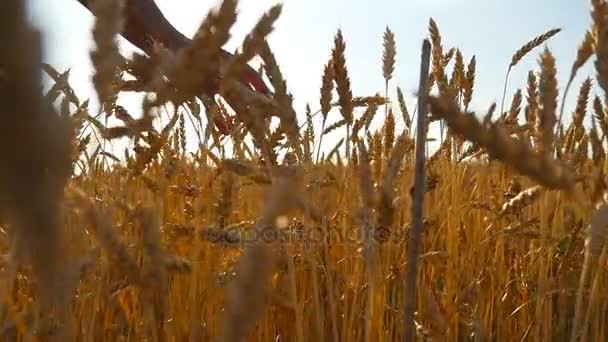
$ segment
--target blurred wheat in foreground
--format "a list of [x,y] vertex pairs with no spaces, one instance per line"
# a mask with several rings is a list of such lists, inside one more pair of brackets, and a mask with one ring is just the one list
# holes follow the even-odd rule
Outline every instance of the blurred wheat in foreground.
[[[40,62],[40,36],[26,23],[22,1],[3,0],[0,36],[5,44],[0,60],[1,115],[0,222],[0,341],[382,341],[407,340],[406,327],[421,341],[608,341],[607,255],[608,195],[606,153],[608,129],[608,2],[591,0],[591,26],[577,47],[566,90],[558,89],[555,57],[543,43],[559,37],[560,28],[553,28],[522,44],[506,67],[505,89],[510,72],[523,59],[536,57],[538,65],[514,94],[480,113],[469,112],[476,79],[476,56],[443,44],[439,23],[429,19],[429,72],[422,75],[418,93],[427,107],[407,102],[400,87],[392,84],[393,71],[399,68],[398,37],[387,27],[382,38],[384,52],[379,58],[385,89],[363,96],[353,96],[348,59],[348,38],[336,31],[329,59],[320,73],[320,102],[297,114],[291,94],[267,39],[283,8],[278,4],[263,15],[231,60],[220,52],[237,18],[237,0],[225,0],[205,18],[191,42],[179,49],[152,40],[150,52],[125,59],[118,52],[115,38],[129,22],[122,10],[134,2],[103,0],[89,2],[95,17],[92,79],[101,108],[94,113],[70,88],[68,71],[62,72]],[[563,117],[564,99],[580,68],[593,58],[596,73],[581,82],[574,112]],[[117,95],[129,92],[146,94],[139,113],[130,113],[120,105]],[[439,149],[427,156],[421,147],[431,126],[440,125]],[[263,76],[272,92],[257,91],[240,75]],[[262,70],[253,74],[247,63],[256,55],[264,61]],[[51,89],[40,94],[42,71],[54,80]],[[336,137],[337,144],[321,146],[325,135]],[[408,268],[416,286],[405,289]],[[415,205],[421,204],[422,217],[413,217]]]

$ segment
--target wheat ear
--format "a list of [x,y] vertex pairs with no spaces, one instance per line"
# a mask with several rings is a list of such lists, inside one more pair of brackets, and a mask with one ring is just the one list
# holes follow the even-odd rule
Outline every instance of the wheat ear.
[[512,69],[520,61],[529,53],[534,49],[542,44],[561,31],[560,27],[548,31],[534,38],[528,42],[515,52],[512,57],[505,78],[502,100],[500,111],[501,114],[503,111],[507,85],[509,76]]
[[473,113],[462,113],[454,102],[444,97],[440,98],[431,96],[428,100],[432,114],[441,117],[456,134],[462,135],[472,142],[486,148],[490,156],[500,160],[512,166],[519,172],[533,179],[543,186],[554,189],[572,189],[577,179],[570,168],[551,158],[551,156],[534,151],[527,142],[510,136],[502,125],[493,123],[486,125],[481,124]]
[[578,71],[588,60],[592,55],[594,51],[594,38],[591,32],[587,31],[583,40],[579,46],[577,53],[576,59],[571,68],[570,76],[566,85],[562,99],[559,118],[557,126],[558,128],[562,125],[562,121],[567,94],[574,79]]

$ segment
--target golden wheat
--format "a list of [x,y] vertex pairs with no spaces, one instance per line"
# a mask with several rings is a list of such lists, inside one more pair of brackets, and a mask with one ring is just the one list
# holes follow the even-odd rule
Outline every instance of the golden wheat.
[[[53,83],[45,94],[39,94],[39,39],[24,23],[19,1],[9,0],[0,7],[19,21],[0,21],[0,35],[9,46],[0,57],[0,90],[5,96],[0,149],[5,167],[0,172],[0,339],[5,340],[199,340],[393,341],[407,338],[442,340],[494,339],[499,340],[606,340],[606,276],[602,269],[606,259],[606,101],[594,91],[602,89],[606,1],[591,0],[592,26],[579,46],[570,73],[570,81],[595,52],[597,82],[584,78],[568,129],[557,118],[557,101],[562,97],[561,117],[568,86],[562,92],[557,85],[557,63],[548,48],[541,52],[537,70],[528,72],[526,90],[517,89],[506,112],[493,103],[480,120],[470,111],[477,74],[474,54],[466,63],[461,48],[444,48],[436,21],[429,20],[430,39],[424,41],[415,125],[400,85],[388,86],[396,67],[395,34],[385,27],[381,67],[385,90],[353,97],[345,39],[339,29],[334,38],[330,59],[323,65],[318,112],[306,105],[302,126],[283,72],[268,39],[283,7],[270,7],[246,37],[233,59],[224,60],[222,49],[236,21],[237,1],[225,0],[203,19],[191,45],[173,53],[160,46],[148,56],[139,54],[123,60],[117,53],[113,39],[120,29],[121,12],[115,1],[98,1],[94,31],[95,96],[110,99],[100,112],[114,115],[119,125],[113,127],[89,112],[88,101],[81,101],[69,83],[70,75],[43,64]],[[259,75],[268,79],[274,92],[261,94],[240,82],[243,71],[256,54],[264,61]],[[538,36],[515,53],[509,69],[558,32],[559,28]],[[135,91],[149,94],[140,111],[125,111],[120,95]],[[439,120],[449,129],[432,152],[429,125]],[[125,137],[125,152],[108,149],[106,142]],[[590,129],[584,125],[589,97],[594,96]],[[372,124],[380,105],[387,108],[378,128]],[[340,106],[341,116],[326,122],[333,108]],[[394,110],[400,110],[404,125],[397,125]],[[428,96],[434,84],[439,87],[439,96]],[[323,143],[322,137],[330,132],[334,141]],[[194,145],[186,131],[195,129]],[[525,124],[518,122],[523,107]]]

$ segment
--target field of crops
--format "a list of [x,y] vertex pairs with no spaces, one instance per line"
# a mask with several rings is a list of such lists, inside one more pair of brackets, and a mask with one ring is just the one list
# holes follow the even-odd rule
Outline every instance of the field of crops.
[[[571,70],[559,72],[570,81],[565,89],[558,89],[555,59],[545,43],[561,33],[559,28],[535,34],[514,53],[506,77],[524,59],[537,58],[537,69],[529,71],[526,88],[508,95],[482,113],[468,112],[475,93],[476,59],[463,57],[462,50],[442,45],[441,23],[429,18],[428,37],[421,37],[419,101],[408,103],[392,76],[398,61],[395,34],[387,27],[382,40],[381,64],[386,87],[375,94],[352,96],[346,39],[337,29],[325,69],[319,71],[321,100],[301,114],[294,109],[288,83],[266,39],[282,11],[280,4],[267,10],[230,60],[221,50],[236,19],[237,0],[222,0],[202,23],[194,39],[179,50],[145,35],[152,49],[127,59],[118,53],[116,37],[129,22],[122,0],[96,0],[88,4],[94,15],[93,81],[101,108],[94,111],[73,92],[66,73],[40,62],[40,35],[28,25],[21,0],[4,0],[0,5],[0,41],[6,43],[0,56],[0,124],[0,341],[542,341],[608,341],[607,255],[608,195],[606,160],[608,128],[608,1],[590,0],[590,30],[572,48],[576,53]],[[139,114],[120,106],[119,93],[146,93]],[[428,149],[428,125],[440,127],[439,149]],[[575,110],[566,113],[562,100],[568,91],[579,92]],[[595,72],[579,84],[572,82],[586,63],[594,63]],[[54,80],[49,91],[40,92],[43,72]],[[258,71],[246,64],[256,55],[264,61]],[[196,138],[194,153],[185,148]],[[125,149],[109,148],[119,141]]]

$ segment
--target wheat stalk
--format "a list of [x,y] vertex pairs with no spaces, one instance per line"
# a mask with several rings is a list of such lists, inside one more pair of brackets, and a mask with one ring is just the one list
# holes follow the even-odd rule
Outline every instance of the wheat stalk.
[[[445,73],[443,60],[443,49],[441,39],[441,35],[439,31],[438,26],[432,17],[429,21],[429,32],[432,45],[432,72],[436,83],[438,87],[441,94],[448,94],[448,85]],[[451,54],[453,56],[453,50]]]
[[583,301],[583,291],[589,275],[592,260],[595,260],[601,254],[605,244],[607,235],[606,228],[608,221],[608,207],[604,204],[600,204],[593,216],[589,224],[589,235],[585,242],[585,257],[583,266],[580,277],[579,286],[576,297],[575,312],[573,320],[573,325],[570,340],[572,342],[576,342],[579,332],[579,324],[581,320]]
[[406,102],[404,98],[403,93],[400,87],[397,87],[397,93],[399,106],[405,126],[405,128],[409,131],[411,128],[411,120],[407,107]]
[[537,83],[537,78],[533,71],[529,71],[527,79],[527,88],[526,103],[527,101],[525,112],[526,120],[527,124],[531,127],[531,136],[535,139],[535,143],[537,143],[536,139],[538,131],[537,133],[535,129],[536,127],[538,108],[539,110]]
[[521,89],[517,89],[513,97],[509,111],[507,113],[503,113],[504,117],[504,122],[508,125],[513,125],[517,124],[518,118],[519,113],[521,109],[522,97]]
[[323,137],[328,114],[331,109],[332,94],[334,87],[334,77],[333,57],[325,64],[322,79],[322,85],[320,91],[320,101],[321,111],[323,118],[321,130],[321,134],[319,138],[319,144],[318,142],[316,161],[318,162]]
[[524,190],[519,193],[510,200],[504,203],[499,213],[499,217],[521,211],[524,208],[528,206],[536,200],[540,195],[543,188],[539,186],[535,186]]
[[[41,339],[74,340],[76,331],[72,319],[70,301],[76,290],[79,278],[71,276],[73,263],[70,259],[69,238],[64,229],[64,189],[72,174],[72,150],[75,137],[71,120],[66,117],[60,117],[51,104],[45,102],[40,90],[41,74],[40,69],[42,54],[41,36],[28,22],[26,15],[26,5],[23,1],[8,0],[0,3],[0,9],[7,19],[0,22],[0,36],[6,43],[6,51],[0,55],[0,91],[3,95],[3,105],[0,111],[3,123],[0,129],[0,151],[3,167],[0,171],[0,197],[3,226],[10,225],[16,261],[30,267],[30,275],[34,281],[32,285],[36,301],[27,309],[41,314],[38,335]],[[9,294],[2,302],[9,306],[13,303],[14,294]],[[54,323],[58,323],[53,337],[47,336]]]
[[592,117],[591,120],[592,125],[589,134],[590,141],[592,146],[592,157],[595,162],[598,166],[602,165],[605,159],[606,155],[602,142],[600,138],[597,130],[597,126],[595,117]]
[[556,73],[555,59],[549,50],[546,48],[539,61],[541,68],[541,72],[539,86],[541,108],[538,117],[538,131],[541,137],[540,152],[549,155],[553,153],[554,145],[554,133],[553,129],[556,123],[556,117],[557,99],[558,95]]
[[463,100],[465,111],[467,110],[472,98],[473,91],[475,79],[476,63],[476,58],[474,55],[469,62],[465,76],[463,88],[464,88],[463,95]]
[[452,90],[460,101],[460,95],[466,83],[465,78],[466,72],[462,52],[458,49],[456,49],[455,58],[455,62],[450,81],[449,85]]
[[383,47],[382,68],[383,76],[385,80],[385,92],[389,91],[388,90],[388,82],[392,79],[394,70],[396,53],[396,46],[394,33],[387,26],[383,36]]
[[341,30],[338,30],[334,39],[334,46],[332,50],[332,62],[334,70],[334,77],[336,84],[336,88],[339,96],[340,110],[342,116],[346,122],[346,129],[347,133],[346,140],[346,154],[350,156],[350,126],[353,120],[353,113],[352,94],[349,75],[348,74],[345,57],[345,51],[346,47],[343,35]]
[[504,101],[506,94],[506,90],[509,76],[512,69],[514,67],[529,53],[536,48],[560,32],[562,30],[559,28],[548,30],[548,31],[536,37],[529,41],[525,44],[512,55],[511,61],[508,67],[505,79],[502,100],[500,111],[502,113],[504,105]]
[[587,31],[583,40],[579,46],[577,53],[576,58],[571,68],[570,76],[567,83],[562,97],[562,101],[560,111],[560,115],[558,121],[558,127],[562,125],[562,120],[564,109],[566,97],[572,83],[579,69],[585,65],[585,64],[592,55],[594,51],[594,38],[591,32]]
[[[123,21],[122,16],[123,10],[125,6],[123,0],[94,0],[92,6],[92,10],[96,18],[94,27],[92,33],[96,48],[90,53],[90,57],[95,70],[92,80],[98,95],[99,103],[104,104],[111,98],[114,92],[113,87],[116,71],[122,58],[119,53],[116,38],[117,34],[122,32]],[[106,108],[106,111],[111,110],[111,108]]]
[[384,140],[383,149],[384,158],[388,160],[392,150],[395,137],[395,119],[391,108],[386,116],[384,124],[384,129],[383,136]]
[[591,15],[594,32],[596,36],[595,48],[596,62],[595,60],[596,77],[599,85],[604,91],[606,99],[608,96],[608,79],[606,75],[608,74],[608,21],[606,17],[608,13],[608,4],[602,0],[592,0],[592,10]]
[[376,224],[376,218],[372,211],[375,205],[375,200],[373,183],[370,165],[370,158],[367,150],[363,142],[359,141],[357,146],[359,151],[359,165],[358,172],[361,195],[361,207],[359,210],[359,219],[361,226],[361,233],[364,238],[363,243],[363,253],[366,266],[368,286],[367,297],[368,304],[365,313],[365,341],[370,341],[372,332],[372,322],[374,314],[374,310],[375,278],[375,261],[376,257],[372,237],[373,230]]
[[301,139],[299,131],[299,126],[296,113],[293,107],[293,95],[287,94],[286,83],[283,77],[277,62],[267,42],[265,40],[260,48],[261,55],[266,63],[265,67],[275,90],[274,96],[278,103],[280,110],[276,113],[280,120],[280,126],[286,133],[289,140],[290,144],[299,160],[303,160],[303,155],[301,147]]
[[579,140],[584,132],[583,122],[586,115],[587,108],[588,104],[589,95],[591,90],[592,84],[591,78],[586,78],[581,85],[578,96],[577,103],[573,116],[573,126],[576,130],[576,140]]

